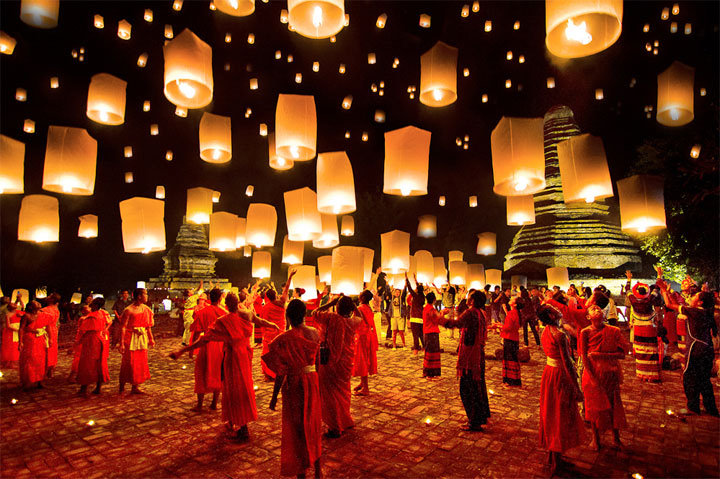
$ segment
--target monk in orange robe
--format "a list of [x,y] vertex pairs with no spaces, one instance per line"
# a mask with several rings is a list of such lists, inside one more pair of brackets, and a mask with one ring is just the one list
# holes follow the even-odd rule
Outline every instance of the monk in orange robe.
[[76,379],[81,386],[78,394],[87,396],[87,385],[96,384],[93,394],[100,394],[102,384],[109,381],[108,361],[109,353],[109,334],[108,329],[112,321],[111,316],[102,308],[105,303],[105,298],[99,297],[91,301],[90,312],[82,321],[78,328],[78,334],[79,340],[76,341],[80,351]]
[[357,339],[355,348],[352,377],[361,377],[361,381],[354,389],[356,395],[363,396],[369,395],[369,390],[368,375],[372,375],[377,374],[377,358],[378,340],[374,320],[374,314],[369,305],[369,301],[373,299],[373,295],[369,290],[365,290],[359,296],[361,304],[358,308],[363,320],[360,324],[357,331]]
[[8,304],[5,316],[5,322],[2,326],[2,346],[0,352],[0,367],[7,368],[17,369],[20,353],[19,349],[20,339],[19,329],[22,315],[22,311],[19,311],[14,304]]
[[47,352],[47,377],[51,379],[58,360],[58,343],[59,321],[60,313],[57,305],[60,300],[60,296],[56,293],[51,293],[46,300],[47,306],[40,310],[40,314],[46,314],[49,316],[47,319],[48,326],[47,327],[50,345]]
[[[222,385],[222,375],[223,343],[218,341],[210,341],[200,347],[195,358],[194,377],[194,391],[197,395],[197,404],[191,411],[201,412],[205,393],[212,393],[212,401],[210,405],[210,410],[216,410],[218,398]],[[226,315],[227,311],[219,305],[222,298],[222,291],[214,287],[209,293],[210,304],[193,314],[194,320],[190,328],[192,337],[196,340],[205,335],[210,329],[218,317]]]
[[[289,288],[291,280],[296,271],[292,271],[289,276],[287,281],[284,286],[283,291],[279,299],[276,296],[276,292],[271,289],[265,292],[266,302],[262,309],[261,317],[266,320],[276,325],[278,329],[263,329],[262,340],[263,347],[262,352],[263,355],[269,351],[268,346],[280,332],[284,331],[286,323],[285,316],[285,305],[287,301]],[[275,376],[274,372],[261,361],[261,365],[263,372],[268,380],[272,380]]]
[[124,310],[121,320],[121,337],[120,350],[122,357],[119,381],[119,393],[124,393],[125,384],[129,382],[132,386],[131,394],[144,394],[138,386],[150,378],[148,362],[148,348],[155,344],[151,329],[154,323],[152,310],[145,304],[148,298],[147,291],[143,288],[136,288],[133,293],[133,303]]
[[31,300],[26,307],[20,326],[20,353],[19,357],[20,377],[21,384],[25,389],[29,389],[36,385],[39,389],[43,387],[41,381],[46,377],[47,353],[49,342],[47,327],[50,316],[46,314],[40,314],[40,303]]

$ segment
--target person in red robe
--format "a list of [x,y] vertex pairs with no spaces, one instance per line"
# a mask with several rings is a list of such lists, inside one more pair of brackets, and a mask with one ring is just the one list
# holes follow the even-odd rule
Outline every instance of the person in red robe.
[[42,388],[42,380],[46,377],[47,369],[47,353],[49,342],[47,327],[50,316],[46,314],[39,314],[40,304],[36,301],[30,301],[26,306],[20,325],[20,353],[19,357],[20,381],[24,389],[29,389],[33,387]]
[[563,315],[555,307],[545,304],[538,309],[538,318],[546,326],[541,337],[541,343],[547,358],[547,363],[543,371],[540,388],[540,416],[539,439],[541,447],[549,450],[551,475],[564,463],[561,457],[562,453],[581,444],[584,436],[584,426],[577,405],[583,397],[577,382],[577,374],[572,359],[567,335],[557,326]]
[[178,359],[182,354],[199,348],[212,341],[218,341],[224,343],[224,352],[222,394],[222,415],[232,432],[231,438],[238,441],[245,441],[249,439],[248,423],[257,419],[257,412],[252,375],[252,348],[249,341],[253,331],[253,325],[276,329],[274,324],[260,318],[252,311],[238,308],[240,300],[233,292],[226,296],[225,304],[229,313],[219,317],[205,334],[192,344],[170,354],[171,359]]
[[19,332],[22,314],[22,311],[19,311],[14,304],[7,303],[7,311],[4,318],[5,322],[2,326],[2,345],[0,351],[0,367],[5,368],[17,369],[20,353],[19,347],[20,341],[20,336]]
[[361,377],[361,381],[354,389],[356,395],[363,396],[369,395],[368,375],[372,375],[377,374],[377,359],[378,339],[374,319],[374,314],[368,303],[373,299],[373,294],[369,290],[365,290],[359,295],[360,305],[357,309],[360,313],[363,320],[360,324],[357,330],[357,340],[355,344],[355,351],[354,355],[352,377]]
[[[285,305],[287,301],[290,282],[296,271],[291,271],[285,284],[280,298],[277,298],[275,290],[271,289],[265,292],[266,301],[264,306],[260,315],[265,320],[275,324],[277,328],[269,328],[263,329],[262,342],[263,346],[262,353],[264,356],[268,351],[268,345],[282,332],[286,329],[285,310]],[[261,367],[267,381],[274,379],[275,375],[273,371],[261,360]]]
[[105,304],[105,298],[100,297],[93,299],[90,305],[90,313],[84,317],[78,328],[78,339],[75,344],[79,346],[80,351],[77,369],[76,380],[81,386],[78,394],[87,396],[87,386],[93,384],[97,384],[92,394],[100,394],[102,384],[109,381],[108,362],[110,342],[108,327],[112,324],[112,317],[102,308]]
[[518,301],[518,297],[514,296],[509,301],[508,306],[509,308],[501,328],[500,335],[503,341],[503,359],[502,363],[503,387],[521,387],[521,369],[519,359],[519,345],[520,309],[524,308],[524,303]]
[[119,347],[122,357],[119,381],[119,392],[123,394],[126,382],[132,385],[131,394],[144,394],[138,386],[150,378],[148,362],[148,348],[155,344],[151,329],[154,323],[152,310],[145,304],[148,298],[147,291],[143,288],[136,288],[133,293],[133,303],[124,310],[121,320],[121,334],[122,340]]
[[306,308],[301,299],[294,299],[287,306],[286,315],[292,329],[280,334],[270,343],[268,353],[262,356],[266,364],[276,375],[274,392],[270,407],[274,411],[278,391],[282,386],[282,398],[281,475],[303,477],[309,467],[314,466],[315,477],[321,477],[321,409],[319,383],[315,365],[315,360],[320,341],[318,331],[304,324]]
[[[314,319],[323,331],[323,337],[329,351],[329,357],[326,364],[320,364],[318,372],[321,397],[322,401],[322,419],[329,429],[324,435],[329,438],[337,438],[346,430],[354,427],[354,422],[350,413],[351,391],[351,378],[353,366],[356,332],[363,318],[351,298],[342,295],[318,308],[313,312]],[[324,311],[336,305],[336,313]]]
[[58,344],[59,322],[60,313],[57,305],[61,299],[58,293],[51,293],[46,300],[47,306],[40,310],[40,314],[46,314],[49,316],[47,319],[48,326],[47,327],[50,345],[47,354],[47,377],[52,378],[58,359]]
[[[194,391],[197,396],[197,405],[190,410],[201,413],[205,393],[212,393],[212,401],[210,405],[210,410],[216,410],[218,398],[222,385],[222,375],[223,343],[218,341],[210,341],[199,348],[195,357],[194,376]],[[210,329],[218,317],[226,315],[227,311],[219,305],[222,298],[222,290],[215,288],[208,293],[211,304],[194,313],[194,321],[191,326],[192,337],[196,340],[205,335]]]
[[[82,346],[81,339],[83,334],[78,327],[73,345],[73,360],[71,364],[71,369],[68,378],[69,382],[76,383],[77,376],[80,358],[82,351]],[[82,305],[79,314],[80,315],[77,321],[78,326],[80,326],[86,317],[91,311],[88,306]]]

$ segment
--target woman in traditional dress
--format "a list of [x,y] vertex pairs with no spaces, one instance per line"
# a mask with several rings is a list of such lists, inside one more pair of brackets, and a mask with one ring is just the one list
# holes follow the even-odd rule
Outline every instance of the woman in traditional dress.
[[[441,351],[439,337],[439,325],[444,322],[443,314],[439,313],[434,306],[436,299],[435,293],[431,292],[425,296],[426,302],[422,312],[423,320],[423,327],[425,351],[423,366],[423,377],[430,379],[441,377]],[[446,310],[444,314],[449,314],[451,310]]]
[[359,295],[360,305],[357,309],[360,313],[363,320],[360,324],[357,330],[357,340],[355,344],[355,350],[352,377],[360,377],[361,382],[353,389],[356,395],[363,396],[369,395],[368,375],[372,375],[377,374],[377,359],[378,339],[374,319],[374,314],[369,304],[373,297],[373,293],[366,289]]
[[28,389],[33,387],[42,388],[42,381],[46,375],[47,353],[49,345],[49,338],[47,329],[50,316],[45,314],[39,314],[40,304],[36,301],[30,301],[26,306],[20,325],[20,352],[19,357],[20,381],[23,388]]
[[154,323],[152,310],[145,304],[148,298],[145,288],[136,288],[133,293],[133,303],[124,310],[121,320],[121,334],[122,340],[119,347],[122,356],[119,380],[119,393],[123,393],[127,382],[132,385],[131,394],[145,394],[138,387],[150,378],[148,362],[148,348],[155,344],[151,329]]
[[661,369],[660,346],[658,339],[657,321],[655,308],[650,297],[650,287],[643,283],[636,283],[630,290],[630,284],[632,277],[631,271],[626,271],[627,281],[626,287],[627,293],[626,300],[630,307],[630,323],[632,330],[633,354],[636,361],[636,377],[642,381],[658,383],[661,379],[660,373]]
[[87,396],[87,386],[93,384],[97,384],[92,394],[100,394],[102,384],[109,381],[109,374],[107,361],[109,356],[109,337],[108,328],[112,322],[110,315],[102,308],[105,303],[105,298],[99,297],[92,300],[90,307],[91,312],[83,319],[78,328],[78,339],[76,343],[80,350],[76,380],[81,386],[78,394]]
[[20,341],[20,336],[19,332],[22,312],[18,310],[14,304],[8,303],[7,307],[7,311],[4,318],[5,322],[2,326],[2,344],[0,352],[0,367],[7,368],[17,369],[20,353],[19,347]]
[[503,359],[502,363],[503,383],[504,387],[515,386],[519,387],[522,385],[520,372],[519,351],[519,339],[520,317],[519,310],[523,308],[524,303],[518,301],[518,296],[513,296],[508,303],[509,309],[501,329],[501,337],[503,340]]

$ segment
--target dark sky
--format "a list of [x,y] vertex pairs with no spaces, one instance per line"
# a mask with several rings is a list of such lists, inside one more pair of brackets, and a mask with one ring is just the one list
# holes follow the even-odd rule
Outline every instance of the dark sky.
[[[268,168],[267,139],[257,134],[260,122],[273,129],[277,93],[315,94],[318,120],[318,152],[346,150],[353,165],[357,196],[356,237],[341,237],[341,243],[376,248],[375,266],[379,265],[380,234],[397,228],[412,233],[411,250],[428,249],[437,257],[452,249],[464,249],[466,260],[502,269],[503,257],[517,229],[505,225],[505,199],[493,194],[489,135],[501,116],[541,116],[554,104],[570,105],[582,130],[603,137],[613,181],[624,177],[638,146],[648,135],[670,135],[692,147],[692,131],[718,96],[718,2],[680,2],[680,14],[661,22],[661,10],[673,2],[625,2],[622,37],[610,49],[590,57],[562,62],[551,60],[544,44],[544,2],[482,2],[480,11],[461,19],[462,2],[345,2],[351,25],[337,34],[337,43],[308,39],[290,31],[279,20],[285,1],[257,2],[255,13],[249,17],[233,18],[208,8],[209,1],[186,1],[180,13],[171,9],[172,2],[61,2],[58,28],[50,30],[35,29],[19,21],[20,2],[0,1],[0,28],[18,40],[14,54],[0,57],[0,132],[26,143],[25,191],[60,197],[60,242],[41,245],[17,242],[17,223],[21,194],[0,197],[1,256],[0,283],[4,291],[43,285],[67,293],[79,288],[107,293],[161,273],[163,252],[146,255],[123,253],[118,202],[134,196],[154,197],[155,185],[165,185],[167,247],[172,246],[184,213],[187,187],[205,186],[223,193],[214,211],[228,211],[244,216],[250,201],[275,204],[279,219],[273,263],[275,280],[284,278],[286,267],[280,265],[280,251],[286,228],[282,192],[304,186],[315,188],[315,161],[300,163],[285,173]],[[176,35],[187,27],[213,47],[214,101],[202,110],[190,110],[187,118],[176,117],[175,108],[163,95],[163,33],[165,24],[172,25]],[[99,141],[95,194],[90,197],[58,195],[40,189],[48,125],[84,127]],[[384,147],[383,132],[411,124],[432,131],[428,196],[405,198],[382,195]],[[656,76],[676,59],[695,67],[695,121],[686,127],[671,129],[645,118],[644,105],[656,105]],[[458,48],[458,101],[445,108],[429,108],[419,103],[420,55],[440,40]],[[92,74],[106,72],[128,81],[125,123],[120,126],[97,125],[85,116],[87,89]],[[213,165],[199,159],[198,126],[203,110],[232,117],[233,159],[229,164]],[[251,262],[239,253],[218,253],[217,272],[237,284],[249,280]],[[498,232],[498,256],[484,257],[474,255],[477,232]],[[78,216],[90,213],[99,215],[99,239],[77,238]],[[418,215],[438,214],[438,238],[429,240],[416,237]],[[117,37],[117,22],[124,18],[132,24],[132,38],[127,42]],[[308,241],[305,250],[305,265],[331,250],[314,250]],[[36,134],[21,131],[25,117],[36,121]],[[418,27],[420,13],[432,15],[431,29]],[[385,81],[384,97],[371,93],[370,84]],[[28,90],[28,102],[13,100],[18,86]],[[346,94],[354,95],[352,109],[345,111],[339,105]],[[470,135],[469,150],[456,147],[455,138]],[[148,67],[137,68],[136,60],[143,51],[149,53]],[[375,109],[386,111],[386,124],[373,123]],[[659,55],[646,52],[645,43],[659,40]],[[387,26],[381,30],[374,25],[379,14],[388,13]],[[93,28],[93,14],[104,15],[105,29]],[[71,57],[72,49],[86,48],[83,63]],[[144,8],[153,9],[154,23],[143,21]],[[258,77],[260,90],[249,91],[248,79]],[[60,89],[49,89],[50,76],[59,76]],[[478,195],[479,208],[468,208],[469,195]],[[419,87],[415,100],[408,99],[408,85]],[[603,87],[605,100],[595,101],[594,89]],[[132,185],[123,183],[126,170],[135,173]],[[256,186],[253,199],[243,195],[248,184]],[[557,88],[546,89],[547,76],[555,76]],[[151,123],[159,123],[160,135],[149,136]],[[133,146],[133,158],[122,157],[125,145]],[[377,64],[368,66],[367,53],[376,52]],[[163,158],[168,148],[176,153],[171,163]],[[437,206],[438,195],[447,196],[447,207]],[[143,100],[152,101],[151,112],[142,112]],[[684,23],[692,23],[692,35],[683,35]],[[678,21],[678,33],[670,34],[670,21]],[[493,22],[492,32],[482,31],[486,19]],[[312,61],[320,61],[320,73],[312,72]],[[247,44],[247,33],[255,34],[255,44]],[[338,74],[339,63],[346,64],[347,74]],[[227,32],[232,33],[232,44],[223,42]],[[514,61],[505,60],[508,49],[514,53]],[[294,81],[297,72],[304,76],[301,85]],[[367,142],[360,141],[363,130],[370,134]],[[505,90],[505,79],[511,79],[514,87]],[[401,61],[397,69],[391,68],[395,56]],[[699,96],[699,87],[707,88],[707,97]],[[274,51],[282,50],[282,60],[275,60]],[[646,22],[652,26],[648,34],[641,30]],[[249,106],[254,111],[248,120],[244,114]],[[461,76],[466,66],[471,76]],[[489,103],[480,102],[486,92]]]

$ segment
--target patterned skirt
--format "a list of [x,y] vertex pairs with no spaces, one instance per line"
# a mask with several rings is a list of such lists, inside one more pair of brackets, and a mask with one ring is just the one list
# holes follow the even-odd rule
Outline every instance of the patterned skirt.
[[502,365],[503,383],[513,386],[521,386],[520,364],[518,359],[519,345],[518,341],[503,339],[503,358]]
[[640,380],[654,382],[659,382],[661,365],[659,353],[657,330],[653,322],[654,315],[643,316],[632,312],[631,315],[633,323],[634,342],[633,343],[633,354],[636,360],[636,375]]
[[441,358],[439,337],[439,333],[426,333],[424,336],[425,348],[425,352],[423,366],[423,377],[437,377],[441,375]]

